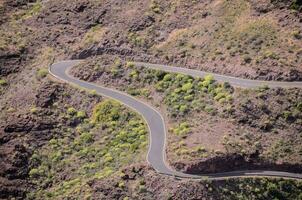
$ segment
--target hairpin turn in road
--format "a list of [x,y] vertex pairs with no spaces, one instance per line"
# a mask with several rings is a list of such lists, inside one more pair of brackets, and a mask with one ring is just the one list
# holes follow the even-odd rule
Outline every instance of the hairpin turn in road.
[[[142,115],[148,125],[150,142],[149,145],[149,149],[147,155],[147,160],[152,167],[159,173],[180,178],[201,179],[207,178],[208,179],[222,179],[234,177],[253,177],[257,176],[266,177],[274,177],[298,179],[302,179],[302,174],[292,173],[288,172],[274,171],[250,170],[240,171],[235,171],[219,173],[197,175],[191,174],[187,174],[173,170],[166,161],[166,156],[165,149],[167,132],[164,120],[161,114],[156,109],[145,103],[125,93],[88,82],[80,80],[72,76],[68,73],[71,68],[79,64],[82,60],[68,60],[66,61],[62,61],[54,64],[49,67],[49,73],[58,79],[70,84],[74,84],[83,88],[90,90],[94,90],[99,94],[113,99],[118,101]],[[302,88],[302,82],[276,82],[252,80],[230,77],[216,74],[212,74],[215,79],[220,82],[227,82],[236,87],[254,88],[264,85],[271,87],[297,87]],[[135,62],[134,65],[155,69],[177,73],[187,74],[196,77],[202,77],[210,73],[184,68],[172,67],[163,65]]]

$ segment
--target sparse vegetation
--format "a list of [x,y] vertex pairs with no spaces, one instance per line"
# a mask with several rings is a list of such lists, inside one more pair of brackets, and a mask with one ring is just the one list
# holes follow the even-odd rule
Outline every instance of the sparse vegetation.
[[37,114],[38,110],[38,108],[34,106],[34,108],[33,106],[30,110],[30,113],[35,114]]
[[152,0],[151,2],[150,9],[155,13],[159,14],[161,11],[160,5],[159,4],[156,0]]
[[[38,185],[36,191],[28,195],[28,199],[51,199],[74,198],[85,197],[90,195],[91,189],[87,182],[96,179],[102,179],[117,173],[121,167],[132,162],[139,160],[140,156],[145,150],[147,145],[147,141],[146,137],[147,131],[145,124],[137,115],[129,111],[118,103],[111,100],[105,100],[96,106],[90,119],[87,118],[85,112],[79,111],[77,112],[75,108],[71,107],[67,109],[68,115],[74,115],[79,118],[86,118],[80,125],[78,125],[75,132],[71,130],[65,132],[62,137],[54,138],[45,146],[34,154],[31,159],[33,166],[29,174],[33,182]],[[68,177],[62,177],[63,174],[68,174]]]
[[302,8],[302,4],[301,0],[292,0],[291,3],[292,1],[290,8],[296,10],[301,10]]
[[144,47],[146,44],[146,43],[145,39],[141,36],[140,37],[137,33],[131,32],[128,34],[128,38],[129,42],[136,46],[140,47]]
[[36,73],[36,75],[38,79],[42,79],[46,77],[48,74],[48,70],[44,68],[40,68],[42,69],[38,69]]
[[300,40],[298,39],[302,39],[302,35],[300,31],[298,30],[296,30],[292,32],[292,34],[294,38]]
[[12,13],[14,21],[15,20],[25,20],[34,16],[40,13],[42,9],[42,4],[40,0],[35,1],[37,2],[27,4],[24,10],[19,10],[18,12]]
[[[114,1],[110,2],[96,1],[8,1],[0,2],[1,23],[0,45],[1,57],[0,102],[1,151],[1,176],[0,197],[6,199],[24,199],[27,192],[33,188],[34,192],[28,195],[28,199],[92,199],[100,197],[106,199],[199,199],[201,193],[205,199],[217,198],[222,193],[221,199],[299,199],[300,185],[290,182],[279,184],[282,180],[273,181],[269,184],[258,181],[219,182],[216,188],[209,182],[209,188],[200,182],[182,181],[175,188],[175,180],[157,175],[146,166],[137,170],[127,168],[130,172],[117,182],[115,176],[121,167],[134,163],[142,157],[141,153],[146,145],[146,135],[137,133],[143,126],[141,118],[121,107],[106,102],[109,111],[102,108],[99,114],[91,112],[91,107],[99,97],[96,91],[69,94],[65,84],[55,83],[45,77],[47,73],[39,70],[62,58],[79,58],[96,55],[92,74],[88,62],[81,74],[86,81],[96,81],[110,87],[115,87],[152,104],[163,113],[169,127],[168,158],[179,163],[176,167],[186,169],[190,163],[202,161],[217,156],[228,156],[225,151],[242,155],[252,163],[254,158],[282,165],[301,164],[301,130],[302,118],[301,89],[262,88],[246,91],[216,82],[210,75],[201,79],[137,67],[131,62],[126,63],[122,60],[138,60],[153,63],[162,63],[212,72],[256,79],[296,81],[301,80],[302,43],[300,25],[301,0],[272,0],[273,4],[268,1],[225,0],[217,1],[158,1]],[[120,56],[120,61],[104,60],[100,65],[96,59],[107,56],[113,59]],[[112,117],[108,120],[102,117],[102,112]],[[224,144],[220,144],[224,135],[228,137]],[[35,153],[28,164],[28,158],[35,149]],[[101,120],[94,119],[97,114]],[[154,184],[158,190],[154,193]]]
[[7,81],[4,79],[0,79],[0,87],[3,87],[8,85]]
[[221,198],[226,199],[257,199],[261,200],[270,199],[289,199],[287,200],[293,199],[297,200],[301,198],[302,185],[301,181],[288,180],[278,179],[277,180],[265,178],[248,178],[246,179],[234,179],[226,180],[226,183],[223,185],[213,189],[221,194]]
[[89,29],[82,40],[80,46],[85,47],[86,47],[100,41],[106,32],[106,28],[103,27],[99,25],[96,25]]
[[184,138],[188,135],[186,134],[189,134],[190,130],[189,124],[186,122],[182,122],[184,123],[180,123],[176,128],[172,129],[173,133],[177,134],[176,135],[181,137]]

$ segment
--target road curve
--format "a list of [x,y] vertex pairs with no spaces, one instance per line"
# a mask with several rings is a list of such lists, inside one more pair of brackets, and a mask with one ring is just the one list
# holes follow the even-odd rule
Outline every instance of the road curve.
[[[88,82],[77,79],[69,74],[69,70],[81,62],[81,60],[66,60],[68,61],[63,61],[53,64],[49,68],[49,73],[54,76],[54,77],[67,83],[76,85],[89,90],[94,90],[99,94],[116,100],[136,111],[144,117],[149,129],[149,141],[150,139],[149,149],[147,155],[147,162],[159,173],[180,178],[201,179],[224,179],[234,177],[253,177],[257,176],[266,177],[275,177],[297,179],[302,179],[302,174],[291,173],[287,172],[275,171],[250,170],[226,172],[220,173],[196,175],[192,174],[187,174],[173,170],[166,162],[166,155],[165,151],[166,137],[167,132],[164,120],[161,114],[155,109],[149,105],[125,93]],[[183,72],[171,67],[166,68],[162,65],[158,65],[139,63],[134,63],[137,65],[142,65],[156,69],[180,73],[183,73]],[[181,68],[179,69],[185,70],[184,73],[195,76],[195,73],[191,73],[191,71],[186,69]],[[252,87],[250,83],[244,86]],[[232,84],[234,83],[232,81],[226,80]],[[257,86],[256,83],[253,87]],[[225,81],[224,79],[219,81]],[[202,74],[196,75],[201,76]]]

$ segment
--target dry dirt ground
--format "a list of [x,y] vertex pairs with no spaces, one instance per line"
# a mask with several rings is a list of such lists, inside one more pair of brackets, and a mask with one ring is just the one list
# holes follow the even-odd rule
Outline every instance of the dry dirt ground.
[[[80,120],[63,117],[69,107],[84,111],[90,115],[94,106],[101,98],[60,83],[54,82],[47,74],[47,66],[54,61],[69,58],[82,58],[102,54],[115,55],[123,60],[137,60],[172,64],[255,79],[280,80],[302,80],[301,57],[302,39],[301,32],[301,1],[282,1],[254,0],[246,1],[238,0],[230,2],[225,0],[185,1],[158,1],[138,0],[132,1],[110,0],[98,1],[88,0],[46,1],[24,0],[17,1],[9,0],[0,0],[0,162],[0,199],[23,199],[37,188],[29,175],[33,165],[31,157],[36,150],[47,145],[52,138],[61,136],[67,129],[74,133]],[[271,199],[277,196],[281,199],[297,199],[301,189],[300,182],[291,182],[291,189],[286,188],[287,182],[267,180],[244,180],[219,182],[213,185],[203,182],[178,181],[157,175],[147,166],[143,165],[138,167],[141,171],[138,179],[121,184],[115,184],[120,178],[96,180],[91,181],[92,199],[223,199],[238,199],[242,192],[245,199]],[[270,147],[270,142],[286,141],[285,146],[295,145],[300,138],[296,137],[301,128],[294,113],[292,100],[302,96],[299,90],[264,90],[259,97],[252,93],[247,92],[249,103],[240,105],[244,97],[237,97],[234,92],[234,111],[229,118],[222,120],[220,116],[213,117],[203,112],[197,116],[210,120],[212,124],[192,124],[192,130],[185,140],[190,148],[194,145],[191,141],[196,140],[204,143],[205,148],[214,148],[218,150],[225,148],[218,143],[208,145],[211,138],[217,140],[222,136],[213,126],[214,125],[230,131],[236,129],[241,123],[244,128],[261,135],[260,142]],[[293,152],[294,157],[288,157],[289,152],[283,156],[284,142],[275,145],[277,150],[281,148],[280,162],[300,162],[299,152]],[[287,122],[277,114],[271,117],[271,113],[283,113],[285,109]],[[232,132],[229,138],[232,145],[237,139]],[[205,134],[199,134],[201,128],[209,131]],[[140,181],[141,176],[149,176],[146,181]],[[263,185],[264,190],[256,188],[259,183]],[[68,176],[62,175],[61,180],[68,180]],[[279,134],[273,135],[272,127]],[[179,168],[186,169],[182,162]],[[167,183],[159,189],[160,183]],[[269,99],[272,103],[265,107]],[[231,122],[232,118],[239,122]],[[177,124],[174,120],[171,125]],[[218,186],[225,185],[224,189]],[[230,190],[237,191],[231,194]],[[280,111],[275,110],[280,107]]]

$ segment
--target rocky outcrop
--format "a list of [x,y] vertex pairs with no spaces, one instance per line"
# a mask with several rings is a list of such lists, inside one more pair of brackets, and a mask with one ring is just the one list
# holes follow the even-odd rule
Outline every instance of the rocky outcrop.
[[1,184],[0,191],[0,199],[15,199],[13,198],[20,199],[24,199],[26,195],[27,187],[28,183],[26,181],[18,179],[16,180],[9,180],[6,178],[4,178],[0,177],[0,186]]
[[91,46],[90,48],[83,50],[76,54],[72,56],[72,59],[85,59],[94,56],[99,55],[106,54],[114,56],[114,55],[125,56],[133,56],[135,53],[130,49],[114,47],[111,47],[105,44],[102,44],[98,46]]
[[266,170],[285,171],[297,173],[302,173],[302,166],[297,164],[297,165],[293,164],[283,163],[278,164],[276,163],[271,163],[267,161],[264,161],[257,157],[258,156],[250,155],[230,154],[228,155],[224,155],[211,157],[188,163],[178,162],[173,163],[173,166],[178,170],[180,170],[186,173],[193,174],[197,174],[216,173],[232,171],[241,170]]
[[56,93],[57,95],[59,91],[60,93],[60,89],[59,85],[50,83],[47,83],[43,85],[39,88],[37,95],[36,93],[36,104],[37,106],[45,108],[50,106],[56,99]]
[[139,31],[141,31],[148,27],[150,27],[155,21],[155,19],[151,16],[146,15],[148,16],[143,16],[140,18],[136,18],[133,22],[133,23],[130,28],[130,31],[134,32]]
[[20,66],[21,62],[22,59],[20,54],[14,53],[11,54],[6,52],[7,53],[2,52],[4,53],[0,54],[0,77],[2,76],[6,76],[12,73],[15,73],[19,71],[20,70]]

